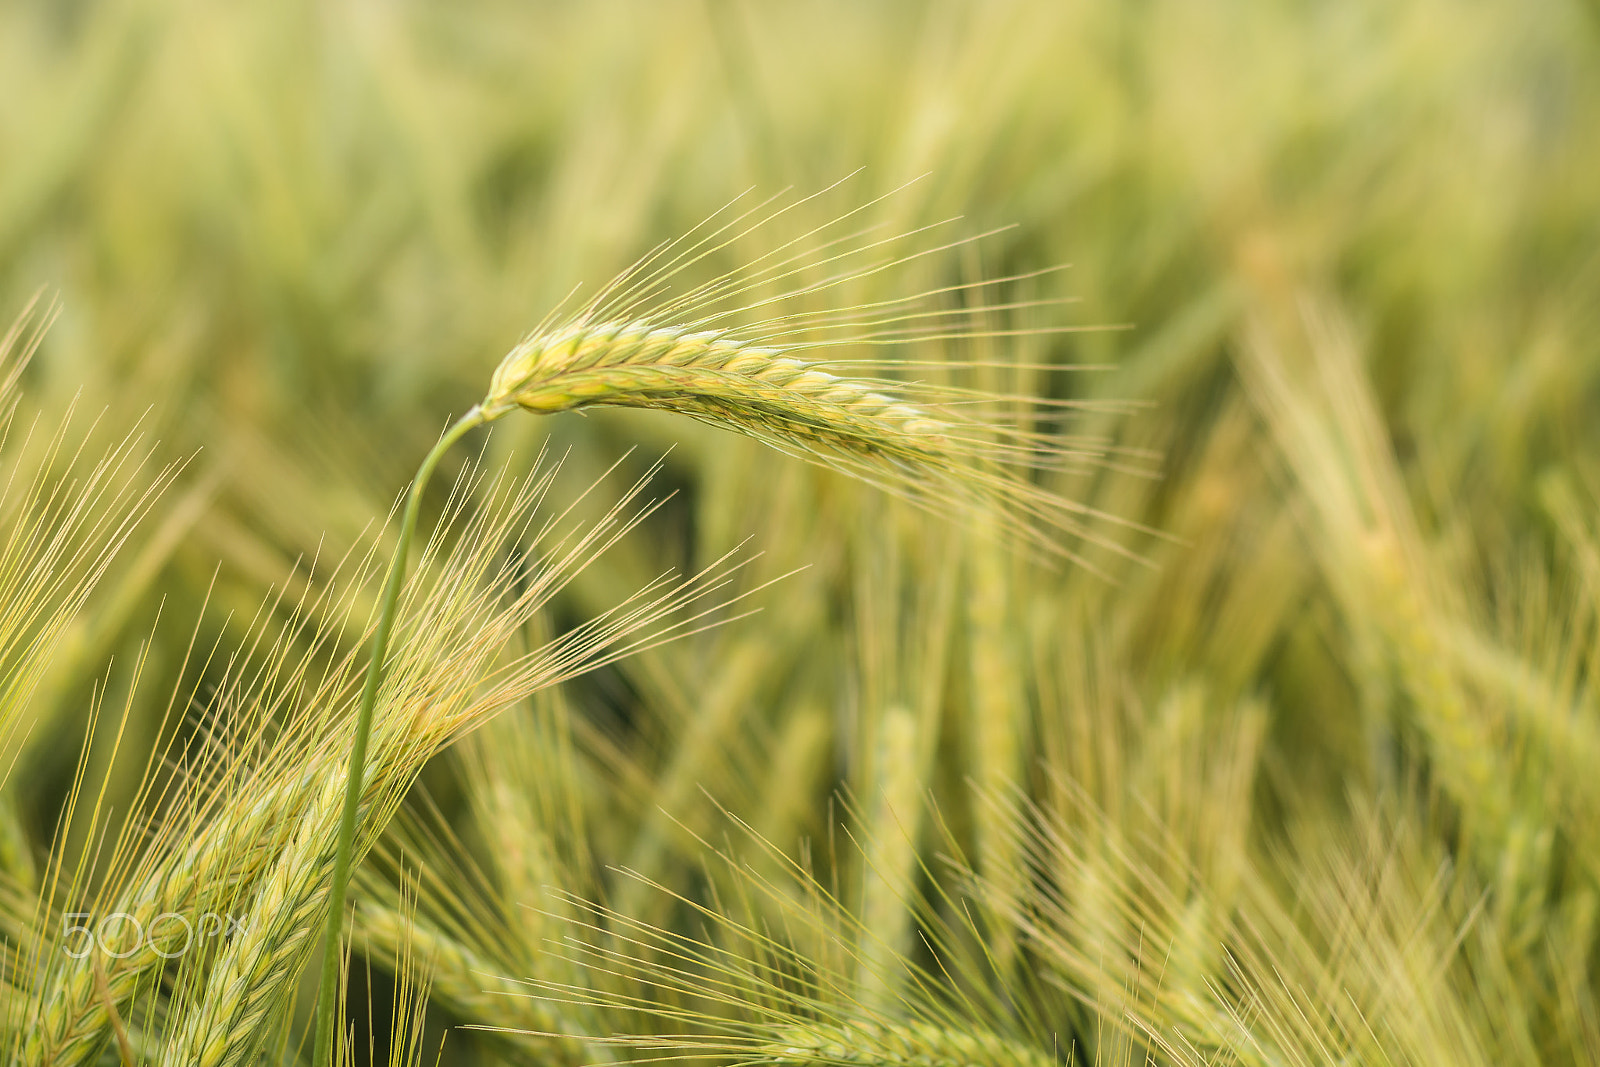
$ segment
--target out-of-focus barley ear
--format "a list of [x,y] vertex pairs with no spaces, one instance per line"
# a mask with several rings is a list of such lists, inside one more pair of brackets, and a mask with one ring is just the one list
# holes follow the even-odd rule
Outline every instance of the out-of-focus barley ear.
[[863,825],[867,838],[863,845],[863,882],[861,904],[861,939],[857,983],[861,1002],[877,1013],[889,1010],[898,996],[901,978],[896,967],[910,949],[915,903],[919,830],[924,802],[919,772],[921,741],[916,716],[903,705],[887,707],[880,718],[876,758],[877,793],[869,800]]
[[386,905],[363,901],[354,911],[353,934],[373,958],[398,967],[406,950],[429,966],[432,976],[432,997],[466,1023],[478,1026],[505,1055],[525,1064],[557,1064],[573,1067],[597,1061],[595,1051],[587,1046],[579,1027],[558,1015],[559,1007],[532,995],[529,985],[500,973],[502,969],[456,938],[404,912]]
[[684,736],[674,747],[654,786],[651,804],[644,813],[623,867],[637,876],[618,885],[614,905],[626,914],[651,918],[640,911],[646,904],[662,900],[660,894],[649,892],[650,883],[661,880],[662,866],[672,854],[674,842],[683,840],[682,821],[704,798],[701,792],[729,751],[739,730],[745,729],[754,694],[772,668],[773,651],[761,641],[737,641],[709,670],[683,724]]
[[829,712],[817,704],[803,703],[791,711],[774,741],[772,776],[762,808],[752,824],[762,839],[793,848],[807,813],[812,810],[818,784],[824,781],[831,764],[834,726]]
[[[479,832],[489,844],[485,875],[469,876],[458,856],[464,849],[448,826],[430,827],[405,846],[406,857],[428,857],[425,867],[452,874],[425,884],[438,887],[419,921],[424,936],[437,938],[460,950],[440,954],[471,962],[467,969],[441,964],[435,996],[447,1000],[464,1020],[492,1029],[503,1016],[509,1026],[567,1036],[531,1038],[521,1034],[485,1035],[525,1062],[551,1057],[550,1048],[589,1032],[593,1022],[570,1009],[553,1013],[503,977],[580,981],[582,975],[560,955],[547,951],[547,943],[562,936],[579,915],[564,894],[594,884],[581,782],[583,764],[572,744],[570,709],[560,686],[535,693],[527,708],[496,718],[454,749],[461,762]],[[547,619],[536,618],[527,627],[527,638],[535,641],[549,628]],[[590,1046],[585,1062],[598,1063],[609,1058]],[[372,943],[381,950],[382,936]]]
[[[970,690],[967,734],[971,739],[971,773],[975,795],[995,795],[1019,785],[1026,775],[1023,754],[1030,744],[1031,724],[1025,681],[1008,591],[1014,587],[1008,563],[993,535],[972,537],[968,558],[966,610]],[[978,863],[992,895],[987,894],[990,947],[998,972],[1007,973],[1016,954],[1016,935],[1006,918],[1021,895],[1026,876],[1017,853],[1017,836],[1006,822],[1006,807],[980,802],[973,806]],[[979,522],[994,522],[986,514]]]
[[26,893],[34,892],[37,886],[38,874],[31,843],[17,807],[15,797],[0,789],[0,877],[8,878],[15,888]]
[[1215,994],[1208,986],[1222,973],[1223,929],[1216,919],[1211,901],[1202,895],[1192,898],[1179,915],[1158,976],[1158,987],[1152,1007],[1167,1013],[1191,1034],[1215,1032],[1220,1026],[1224,1014],[1217,1004]]
[[1313,509],[1317,547],[1325,573],[1355,630],[1375,630],[1397,670],[1444,789],[1467,819],[1469,835],[1482,841],[1481,862],[1497,857],[1513,809],[1492,720],[1468,695],[1440,633],[1458,616],[1461,597],[1446,574],[1433,565],[1349,329],[1332,306],[1307,298],[1298,306],[1294,331],[1275,329],[1276,319],[1264,313],[1254,317],[1237,361],[1242,377]]
[[[557,853],[554,827],[559,825],[564,841],[574,828],[558,821],[576,806],[569,797],[546,797],[567,787],[567,782],[550,783],[535,776],[537,771],[548,767],[552,777],[563,774],[530,751],[534,737],[549,739],[549,735],[512,715],[496,719],[455,749],[462,759],[477,821],[492,847],[488,851],[502,905],[496,909],[498,918],[514,931],[512,955],[520,950],[530,956],[550,933],[551,919],[547,913],[561,907],[548,887],[571,884],[575,877]],[[557,742],[545,756],[549,760],[571,753]]]
[[791,1067],[819,1067],[823,1065],[851,1065],[855,1067],[1056,1067],[1059,1061],[1052,1053],[975,1028],[948,1028],[927,1023],[788,1024],[748,1052],[754,1062],[781,1064]]

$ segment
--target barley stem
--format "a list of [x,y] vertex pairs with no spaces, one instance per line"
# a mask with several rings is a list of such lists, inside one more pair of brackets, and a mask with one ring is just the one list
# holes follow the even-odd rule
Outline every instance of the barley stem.
[[417,525],[422,493],[444,453],[467,432],[486,421],[481,407],[474,407],[447,430],[423,461],[412,482],[405,505],[399,538],[387,577],[359,709],[341,817],[324,938],[313,1065],[332,1065],[335,1004],[338,985],[339,941],[359,805],[367,746],[400,589],[403,583],[409,547]]

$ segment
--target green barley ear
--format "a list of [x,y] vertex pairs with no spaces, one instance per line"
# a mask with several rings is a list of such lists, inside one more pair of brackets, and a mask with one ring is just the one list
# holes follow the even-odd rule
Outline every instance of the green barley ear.
[[751,1062],[796,1067],[958,1067],[1056,1067],[1056,1056],[1024,1043],[987,1032],[976,1026],[960,1029],[918,1022],[905,1023],[793,1024],[779,1030],[768,1043],[756,1046],[751,1052]]
[[496,1051],[515,1063],[551,1067],[578,1067],[596,1061],[580,1038],[571,1036],[564,1019],[545,1002],[528,995],[527,984],[502,975],[504,964],[483,957],[463,940],[401,909],[382,903],[362,901],[354,912],[354,930],[364,943],[367,954],[395,970],[403,966],[408,953],[427,962],[431,970],[433,999],[470,1024],[486,1027],[485,1035],[497,1044]]
[[860,942],[857,979],[861,1001],[873,1012],[887,1012],[898,996],[900,975],[895,963],[911,950],[917,870],[917,840],[921,814],[918,750],[921,746],[916,716],[905,706],[894,705],[885,710],[878,728],[877,793],[869,802],[867,825],[872,837],[863,845],[865,863],[861,905],[863,935]]
[[487,422],[519,409],[544,414],[601,406],[649,408],[678,413],[850,475],[959,522],[989,511],[1002,538],[1079,561],[1077,542],[1138,559],[1107,532],[1109,524],[1134,528],[1054,491],[1062,474],[1109,466],[1145,465],[1149,455],[1113,452],[1105,440],[1069,436],[1069,424],[1105,403],[1039,396],[1041,376],[1087,368],[1009,352],[995,360],[989,340],[1079,332],[1082,328],[1041,322],[1040,315],[1068,300],[1037,294],[1041,279],[1059,268],[943,285],[887,299],[863,300],[883,274],[935,254],[971,250],[991,233],[963,237],[931,247],[917,245],[952,220],[886,238],[845,231],[870,204],[843,214],[709,282],[688,279],[692,269],[755,233],[763,241],[781,217],[803,204],[776,199],[747,209],[736,201],[684,236],[654,250],[575,311],[550,314],[502,359],[478,408]]
[[[762,441],[774,448],[843,472],[958,520],[986,510],[1000,516],[1001,533],[1049,553],[1078,558],[1062,544],[1064,534],[1128,554],[1089,527],[1104,516],[1038,485],[1028,469],[1098,462],[1101,457],[1083,449],[1074,453],[1060,440],[1012,427],[1011,398],[953,385],[913,384],[882,376],[844,376],[827,369],[849,365],[903,372],[921,366],[947,378],[958,362],[805,358],[801,354],[863,342],[849,334],[824,342],[766,343],[805,330],[805,316],[786,317],[780,330],[705,329],[644,319],[594,321],[587,312],[574,321],[531,333],[501,361],[478,408],[487,422],[519,409],[542,415],[602,405],[667,410]],[[877,323],[866,317],[856,325],[864,335]]]
[[770,434],[810,451],[934,462],[951,446],[943,437],[947,427],[928,412],[875,390],[876,385],[838,377],[775,349],[745,342],[725,331],[699,331],[639,321],[570,326],[523,340],[501,363],[480,406],[490,419],[517,408],[543,414],[594,405],[664,408],[759,437]]

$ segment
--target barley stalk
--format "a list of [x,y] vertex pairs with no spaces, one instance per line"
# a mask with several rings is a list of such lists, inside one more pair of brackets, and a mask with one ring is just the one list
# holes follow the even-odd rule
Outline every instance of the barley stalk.
[[[1026,778],[1025,746],[1030,727],[1023,669],[1011,629],[1007,591],[1011,584],[997,545],[974,538],[971,548],[971,571],[966,588],[970,693],[968,717],[972,753],[970,763],[975,795],[998,795]],[[973,807],[979,866],[986,880],[985,907],[992,953],[998,973],[1007,974],[1016,953],[1015,932],[1005,917],[1023,895],[1025,876],[1005,807],[980,802]]]
[[338,942],[349,878],[368,743],[373,727],[373,719],[410,545],[418,520],[422,495],[437,464],[451,445],[483,420],[476,407],[448,429],[420,465],[407,496],[399,538],[386,580],[359,708],[331,870],[331,891],[325,929],[316,1030],[314,1064],[332,1064],[332,1030],[338,974]]

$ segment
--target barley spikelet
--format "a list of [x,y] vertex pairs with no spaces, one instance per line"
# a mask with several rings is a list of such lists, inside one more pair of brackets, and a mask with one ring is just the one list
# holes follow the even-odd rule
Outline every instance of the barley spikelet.
[[1319,521],[1318,548],[1326,571],[1353,625],[1379,638],[1392,660],[1428,744],[1440,782],[1470,822],[1471,835],[1483,838],[1487,863],[1500,855],[1511,821],[1513,802],[1492,716],[1469,698],[1440,634],[1460,618],[1461,593],[1452,576],[1432,563],[1419,520],[1409,501],[1351,330],[1334,308],[1306,300],[1297,336],[1256,321],[1238,363],[1256,402],[1302,485]]
[[732,333],[630,322],[572,326],[531,336],[505,357],[480,407],[490,420],[517,408],[546,414],[598,405],[664,409],[755,439],[780,451],[805,458],[880,487],[938,513],[959,517],[979,506],[992,506],[1005,519],[1003,532],[1052,551],[1061,550],[1053,537],[1034,528],[1036,523],[1085,535],[1076,517],[1089,514],[1086,508],[1042,490],[1007,468],[1009,463],[1032,463],[1049,450],[1029,440],[994,445],[995,430],[954,406],[913,402],[891,379],[842,377],[778,348],[741,340]]

